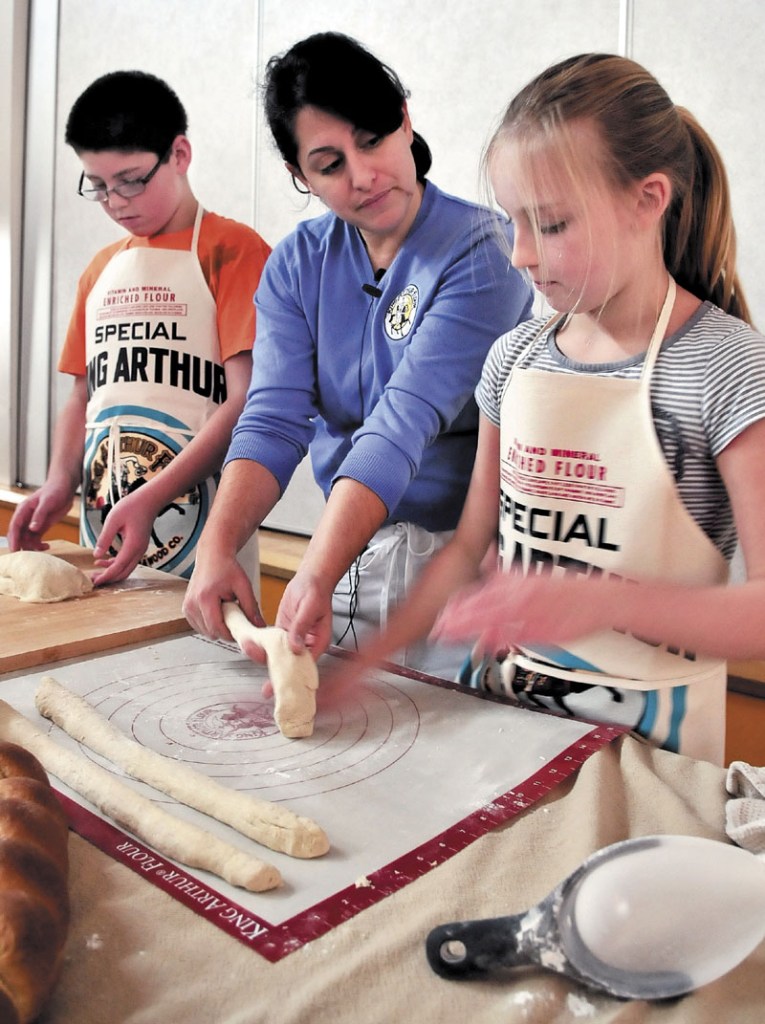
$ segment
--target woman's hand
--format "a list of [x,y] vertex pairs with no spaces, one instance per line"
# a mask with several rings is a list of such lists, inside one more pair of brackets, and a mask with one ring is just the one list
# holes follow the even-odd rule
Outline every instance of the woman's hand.
[[292,650],[298,654],[307,648],[315,661],[325,652],[331,641],[332,635],[332,591],[322,579],[299,569],[286,588],[278,609],[276,625],[287,631]]
[[[211,638],[232,642],[233,638],[223,619],[222,602],[238,603],[245,616],[258,627],[265,625],[248,577],[234,556],[208,551],[206,557],[198,551],[198,558],[183,601],[183,612],[193,629]],[[267,659],[263,649],[251,641],[247,641],[242,648],[244,653],[254,661],[262,663]]]

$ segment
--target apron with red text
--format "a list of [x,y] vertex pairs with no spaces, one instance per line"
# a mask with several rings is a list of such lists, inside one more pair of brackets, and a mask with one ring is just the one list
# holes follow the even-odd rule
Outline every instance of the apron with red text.
[[[651,414],[650,379],[674,302],[675,286],[672,280],[638,380],[539,371],[522,367],[539,334],[520,357],[502,394],[500,417],[501,456],[500,548],[502,568],[511,573],[532,574],[547,571],[561,575],[615,574],[626,579],[652,578],[690,585],[721,584],[728,578],[727,562],[686,510],[661,450]],[[724,739],[725,663],[610,629],[558,646],[535,646],[510,655],[498,666],[499,688],[536,703],[586,718],[624,723],[665,748],[722,764]]]
[[[221,360],[217,326],[216,305],[199,262],[197,251],[203,211],[198,207],[189,251],[141,247],[121,249],[106,265],[86,302],[86,356],[88,397],[80,542],[93,547],[108,513],[117,501],[145,484],[172,462],[226,398],[225,370]],[[206,522],[218,482],[210,477],[175,498],[156,516],[143,564],[189,578],[193,568],[197,541]],[[253,581],[257,581],[257,539],[238,556]]]

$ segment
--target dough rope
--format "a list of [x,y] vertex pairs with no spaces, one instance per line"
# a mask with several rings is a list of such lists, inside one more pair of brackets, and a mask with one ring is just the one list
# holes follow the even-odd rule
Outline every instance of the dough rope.
[[48,773],[55,776],[93,804],[101,811],[163,855],[189,866],[209,871],[223,878],[232,885],[258,893],[280,885],[281,876],[276,868],[242,851],[205,830],[173,816],[116,779],[104,769],[61,747],[35,725],[5,702],[0,700],[0,738],[23,746],[38,759]]
[[70,691],[51,676],[44,676],[36,692],[35,703],[40,714],[51,720],[71,736],[124,769],[129,775],[230,826],[249,838],[273,850],[302,858],[317,857],[327,852],[329,844],[326,834],[316,823],[281,806],[226,787],[180,762],[143,746],[123,734],[80,696]]
[[274,692],[274,719],[282,734],[290,739],[312,736],[316,711],[316,692],[319,682],[317,667],[309,652],[305,651],[297,656],[290,648],[286,631],[277,627],[257,627],[247,619],[240,607],[232,602],[224,602],[222,606],[224,620],[230,632],[240,646],[249,638],[266,651],[270,678]]

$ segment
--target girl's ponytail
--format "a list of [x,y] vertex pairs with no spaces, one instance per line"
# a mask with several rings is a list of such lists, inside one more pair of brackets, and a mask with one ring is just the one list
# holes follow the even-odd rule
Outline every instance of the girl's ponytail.
[[664,221],[664,256],[667,268],[682,285],[699,298],[710,300],[727,312],[749,321],[749,311],[736,273],[736,246],[726,172],[719,154],[711,140],[688,110],[675,106],[661,85],[644,67],[624,57],[598,53],[577,55],[550,67],[521,90],[511,102],[487,149],[486,165],[502,142],[510,138],[530,149],[536,144],[557,140],[565,157],[564,135],[567,124],[591,118],[598,125],[604,147],[604,170],[616,186],[626,187],[652,173],[666,172],[672,184],[672,201]]
[[709,136],[690,112],[678,106],[677,113],[689,133],[694,159],[691,179],[686,190],[679,191],[666,216],[664,247],[665,262],[678,283],[700,298],[708,299],[727,312],[749,322],[750,314],[736,271],[736,236],[732,217],[727,174],[719,152]]

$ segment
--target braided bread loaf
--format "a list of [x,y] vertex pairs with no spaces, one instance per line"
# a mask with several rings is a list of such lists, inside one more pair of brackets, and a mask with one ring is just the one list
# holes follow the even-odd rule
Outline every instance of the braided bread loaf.
[[59,972],[69,921],[68,872],[68,827],[65,815],[50,786],[46,773],[33,755],[18,745],[0,741],[0,1024],[27,1024],[38,1016],[50,994]]

